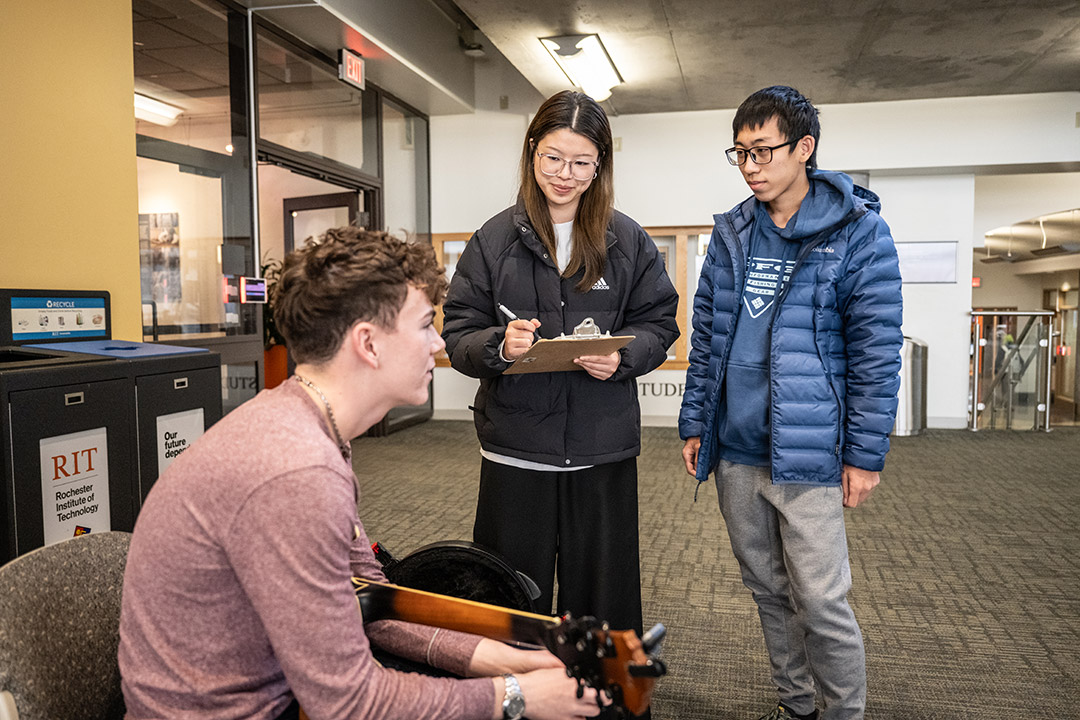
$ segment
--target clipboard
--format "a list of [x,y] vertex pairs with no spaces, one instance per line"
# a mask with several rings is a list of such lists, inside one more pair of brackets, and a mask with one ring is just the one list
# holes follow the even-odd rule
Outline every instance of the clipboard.
[[576,358],[585,355],[607,355],[623,347],[636,337],[632,335],[613,336],[609,333],[601,333],[590,316],[576,327],[571,335],[560,334],[558,338],[539,340],[530,347],[528,351],[505,370],[503,374],[519,374],[584,370],[572,361]]

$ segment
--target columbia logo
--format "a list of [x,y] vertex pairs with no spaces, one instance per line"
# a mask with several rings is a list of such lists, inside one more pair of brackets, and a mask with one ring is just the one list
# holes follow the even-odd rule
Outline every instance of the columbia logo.
[[835,251],[833,247],[829,246],[820,246],[812,249],[812,252],[825,253],[833,254]]
[[591,290],[611,290],[605,279],[602,277],[592,286]]

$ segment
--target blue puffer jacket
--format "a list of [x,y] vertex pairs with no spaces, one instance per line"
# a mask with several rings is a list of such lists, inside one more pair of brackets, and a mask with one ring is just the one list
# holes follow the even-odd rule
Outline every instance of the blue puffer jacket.
[[[896,411],[902,337],[901,283],[897,255],[888,226],[878,214],[879,198],[841,173],[809,171],[815,202],[801,206],[787,239],[801,243],[791,281],[780,291],[770,339],[770,452],[773,483],[840,484],[843,464],[877,472],[883,468]],[[679,425],[681,438],[701,437],[696,477],[703,482],[717,466],[716,427],[719,396],[746,279],[746,262],[757,200],[751,197],[727,213],[715,215],[715,225],[694,302],[692,349]]]

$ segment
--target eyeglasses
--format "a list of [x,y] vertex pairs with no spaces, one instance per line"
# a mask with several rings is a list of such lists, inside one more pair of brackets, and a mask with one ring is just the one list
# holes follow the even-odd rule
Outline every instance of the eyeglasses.
[[726,150],[725,154],[728,160],[731,165],[740,166],[744,165],[749,157],[755,164],[762,165],[770,163],[772,159],[774,150],[797,143],[800,139],[796,139],[771,147],[763,146],[748,148],[741,148],[733,147]]
[[590,180],[596,177],[599,165],[598,161],[576,160],[568,160],[556,155],[537,152],[536,154],[539,159],[538,167],[541,173],[547,176],[557,176],[566,165],[570,165],[570,172],[573,179],[580,181]]

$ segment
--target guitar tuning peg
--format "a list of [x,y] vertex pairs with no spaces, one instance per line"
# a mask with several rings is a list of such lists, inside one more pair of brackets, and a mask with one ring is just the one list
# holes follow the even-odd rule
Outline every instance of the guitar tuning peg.
[[667,631],[665,626],[661,623],[657,623],[644,634],[641,639],[642,647],[647,654],[652,654],[653,650],[662,642],[666,635]]
[[666,674],[667,670],[664,662],[658,658],[650,657],[648,663],[643,665],[628,665],[628,672],[631,677],[646,677],[659,678]]

